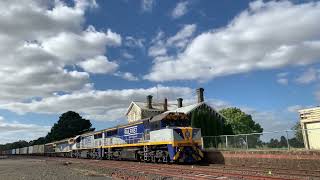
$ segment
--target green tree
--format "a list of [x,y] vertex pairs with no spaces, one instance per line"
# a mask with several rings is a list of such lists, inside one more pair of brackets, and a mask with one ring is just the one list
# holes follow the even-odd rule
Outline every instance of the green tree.
[[230,108],[228,108],[220,110],[220,112],[226,119],[226,124],[230,125],[234,134],[242,134],[255,133],[259,133],[263,132],[263,128],[257,123],[253,120],[251,115],[249,115],[242,111],[238,108],[234,107]]
[[90,121],[83,118],[77,113],[72,111],[68,111],[68,112],[62,114],[59,118],[58,122],[54,124],[50,131],[47,135],[46,138],[46,142],[48,142],[60,140],[66,138],[72,137],[88,131],[92,131],[95,129],[90,127],[92,126],[92,125]]
[[46,143],[46,141],[45,137],[41,137],[37,139],[29,142],[30,145],[40,145]]
[[292,129],[295,131],[295,138],[300,141],[303,142],[303,137],[302,130],[300,122],[296,122],[296,123],[293,127]]
[[295,132],[295,137],[290,139],[289,138],[289,142],[290,146],[297,148],[303,148],[304,146],[304,142],[303,137],[302,130],[300,122],[296,122],[296,124],[292,127],[292,130],[296,131]]
[[214,136],[221,135],[223,131],[223,124],[222,120],[215,116],[215,114],[209,109],[198,109],[192,113],[191,120],[191,126],[197,128],[201,128],[201,132],[203,136]]
[[14,149],[21,148],[29,146],[29,143],[25,141],[21,140],[11,143],[7,143],[3,145],[0,145],[0,151],[5,150]]
[[288,146],[287,141],[287,139],[283,136],[281,136],[280,139],[279,144],[279,148],[286,147]]
[[270,142],[266,145],[268,145],[268,147],[272,148],[276,148],[279,147],[279,143],[278,139],[272,139],[274,138],[270,139]]
[[[191,125],[192,127],[201,128],[202,137],[203,136],[207,136],[204,140],[204,146],[207,147],[218,147],[221,142],[221,138],[217,138],[215,137],[223,134],[223,133],[232,131],[230,127],[226,126],[225,126],[223,118],[215,112],[210,109],[201,108],[201,109],[196,110],[192,113],[191,120]],[[229,129],[224,129],[227,127]]]

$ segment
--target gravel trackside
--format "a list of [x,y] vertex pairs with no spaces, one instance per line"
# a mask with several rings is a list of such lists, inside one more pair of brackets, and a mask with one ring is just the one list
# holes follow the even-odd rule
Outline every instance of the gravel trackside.
[[105,175],[97,173],[93,171],[82,168],[80,164],[74,168],[72,163],[68,163],[67,161],[59,161],[42,158],[10,157],[2,157],[0,160],[0,180],[100,180],[113,179]]

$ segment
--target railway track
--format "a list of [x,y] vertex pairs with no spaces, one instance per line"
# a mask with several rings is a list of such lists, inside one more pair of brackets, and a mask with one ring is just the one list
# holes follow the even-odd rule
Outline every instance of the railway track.
[[265,167],[262,169],[258,167],[254,166],[245,168],[238,166],[229,166],[220,165],[216,166],[211,166],[210,169],[220,169],[238,171],[249,171],[259,173],[264,173],[269,172],[273,173],[277,175],[281,175],[285,176],[289,174],[291,175],[289,176],[305,177],[307,176],[316,179],[320,179],[320,170],[313,170],[301,169],[297,169],[293,170],[284,168],[266,167]]
[[[273,180],[294,179],[304,179],[307,173],[303,174],[294,173],[293,171],[285,170],[275,172],[274,171],[272,175],[268,175],[268,170],[257,169],[239,168],[241,167],[233,168],[235,167],[230,168],[225,166],[221,167],[203,166],[181,165],[169,164],[158,164],[142,163],[134,162],[112,161],[89,161],[93,164],[101,167],[108,168],[114,168],[134,171],[143,174],[156,174],[162,176],[169,176],[178,178],[191,179],[254,179],[258,180],[267,179]],[[313,175],[308,173],[308,177],[312,177],[314,179],[320,179],[320,174]]]
[[[268,179],[272,180],[313,179],[320,179],[320,171],[281,169],[271,168],[247,167],[216,165],[203,166],[199,165],[188,165],[166,164],[141,163],[137,162],[127,161],[99,160],[78,159],[66,158],[47,158],[45,159],[51,160],[55,160],[63,162],[69,161],[68,162],[85,164],[91,167],[99,167],[102,169],[112,169],[117,170],[119,176],[123,175],[123,179],[126,179],[126,173],[130,172],[141,175],[142,178],[145,175],[153,175],[165,177],[173,177],[179,179],[208,180],[217,179],[242,179],[263,180]],[[267,174],[270,170],[273,174]]]

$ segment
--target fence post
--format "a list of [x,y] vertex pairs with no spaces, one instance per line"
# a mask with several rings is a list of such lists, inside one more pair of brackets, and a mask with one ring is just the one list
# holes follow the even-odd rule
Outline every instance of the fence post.
[[228,136],[226,134],[226,150],[228,147]]
[[290,146],[289,141],[288,131],[286,129],[285,133],[286,131],[286,138],[287,142],[288,150],[290,150]]
[[214,136],[215,140],[214,138],[215,146],[215,148],[218,149],[219,143],[218,145],[217,136]]
[[246,134],[246,148],[248,151],[248,138]]

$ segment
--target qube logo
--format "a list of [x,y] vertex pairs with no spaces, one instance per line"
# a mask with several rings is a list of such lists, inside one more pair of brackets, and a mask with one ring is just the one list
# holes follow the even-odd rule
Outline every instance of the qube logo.
[[124,129],[124,135],[128,136],[132,135],[136,135],[137,133],[137,126],[132,126],[134,127],[129,127]]

